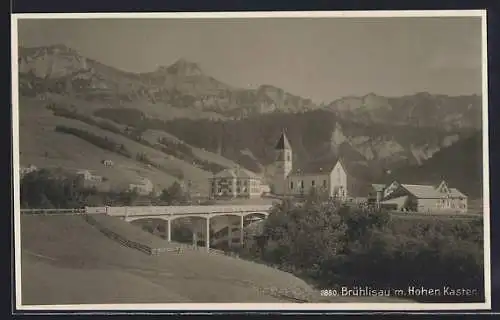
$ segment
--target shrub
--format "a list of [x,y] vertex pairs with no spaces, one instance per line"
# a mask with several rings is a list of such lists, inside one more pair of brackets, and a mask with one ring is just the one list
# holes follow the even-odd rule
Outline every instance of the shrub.
[[[338,203],[318,200],[312,193],[304,203],[289,199],[274,207],[269,217],[265,222],[263,236],[265,243],[262,250],[254,250],[256,258],[305,275],[324,287],[341,286],[370,286],[381,289],[387,288],[406,289],[410,285],[438,288],[448,285],[453,287],[477,289],[483,288],[483,264],[482,223],[450,219],[444,220],[423,218],[410,220],[393,218],[385,211],[368,208],[342,206]],[[466,297],[436,297],[419,297],[431,301],[467,301]],[[469,297],[474,301],[481,301],[484,296]]]

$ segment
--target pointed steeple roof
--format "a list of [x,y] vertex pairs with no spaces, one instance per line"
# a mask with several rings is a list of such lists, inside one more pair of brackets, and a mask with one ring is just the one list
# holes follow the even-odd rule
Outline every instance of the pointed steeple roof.
[[284,130],[282,130],[282,133],[278,142],[276,145],[275,149],[278,150],[290,150],[291,148],[291,146],[287,138]]

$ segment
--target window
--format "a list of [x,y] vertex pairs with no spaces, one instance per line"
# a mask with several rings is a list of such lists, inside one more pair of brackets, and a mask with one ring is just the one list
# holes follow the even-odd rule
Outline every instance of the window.
[[293,189],[294,185],[292,180],[290,183],[290,189],[294,190]]
[[304,187],[304,182],[302,179],[300,185],[301,185],[301,189],[305,188]]
[[312,187],[316,186],[315,185],[315,180],[312,180],[311,183]]
[[290,161],[291,159],[290,153],[288,152],[287,151],[286,156],[287,161]]
[[327,185],[327,180],[323,180],[323,187],[325,187],[326,189]]

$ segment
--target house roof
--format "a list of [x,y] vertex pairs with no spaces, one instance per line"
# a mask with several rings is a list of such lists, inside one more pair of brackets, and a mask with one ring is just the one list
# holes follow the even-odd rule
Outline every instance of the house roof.
[[327,174],[331,172],[336,164],[337,164],[338,160],[337,158],[331,158],[329,159],[318,159],[308,162],[302,164],[294,165],[292,170],[291,175],[297,175],[318,174],[323,174],[321,173]]
[[242,178],[259,178],[258,175],[246,169],[242,168],[230,168],[223,170],[216,174],[215,177],[222,178],[237,178],[235,177]]
[[405,202],[407,200],[408,196],[406,195],[407,196],[402,196],[381,201],[381,203],[386,204],[399,204],[397,203]]
[[467,196],[458,190],[459,189],[453,188],[449,188],[450,192],[453,197],[462,197],[466,198]]
[[288,140],[284,131],[283,131],[278,142],[275,147],[276,150],[280,150],[291,149],[291,146]]
[[416,197],[418,198],[429,199],[434,199],[441,198],[443,195],[439,192],[436,190],[435,186],[431,185],[421,185],[405,184],[400,185]]
[[137,183],[142,184],[150,184],[152,183],[151,180],[145,177],[140,177],[137,179]]
[[215,177],[225,178],[229,177],[233,178],[235,177],[235,173],[233,169],[225,169],[215,174]]
[[291,173],[293,175],[298,175],[319,174],[323,173],[328,174],[332,171],[339,161],[346,172],[349,176],[358,178],[364,180],[361,173],[370,169],[366,166],[356,162],[345,161],[343,157],[333,156],[328,156],[303,163],[296,163],[295,162]]
[[328,174],[332,171],[336,164],[340,161],[345,170],[348,171],[350,166],[346,166],[346,162],[340,157],[332,155],[330,155],[305,162],[294,162],[293,167],[291,174],[294,175],[323,174],[322,173]]
[[396,180],[391,184],[386,186],[388,187],[394,183],[396,183],[407,191],[413,195],[418,198],[425,199],[437,199],[445,197],[448,195],[454,198],[461,197],[468,197],[455,188],[448,188],[449,192],[442,192],[438,189],[441,183],[439,185],[409,184],[401,184]]

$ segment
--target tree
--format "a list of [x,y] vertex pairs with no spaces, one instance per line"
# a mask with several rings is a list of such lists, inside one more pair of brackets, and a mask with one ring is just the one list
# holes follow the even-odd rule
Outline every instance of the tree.
[[26,174],[21,181],[21,204],[23,207],[42,208],[72,208],[79,207],[84,204],[89,196],[95,195],[97,191],[92,188],[87,188],[80,183],[78,177],[68,174],[58,169],[52,170],[43,169]]
[[329,199],[327,191],[321,188],[312,187],[309,191],[309,192],[306,198],[306,205],[314,205],[323,203]]
[[138,192],[134,189],[135,190],[129,190],[122,192],[118,195],[119,202],[123,203],[124,205],[129,206],[133,204],[137,199],[139,196]]
[[181,185],[176,181],[167,189],[163,190],[160,196],[160,200],[164,201],[165,202],[169,205],[174,205],[185,204],[187,201],[187,196],[183,189]]
[[341,224],[341,220],[333,215],[339,209],[331,204],[317,203],[310,199],[304,205],[290,199],[286,199],[274,208],[265,223],[263,235],[267,240],[263,255],[264,259],[274,263],[278,263],[298,267],[308,266],[316,270],[325,260],[330,259],[343,249],[343,238],[345,226]]

